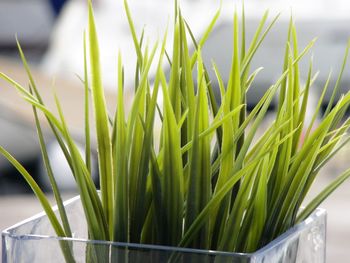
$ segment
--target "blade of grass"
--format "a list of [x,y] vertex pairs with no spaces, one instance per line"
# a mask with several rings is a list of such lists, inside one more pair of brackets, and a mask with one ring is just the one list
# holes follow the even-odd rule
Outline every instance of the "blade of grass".
[[125,119],[124,107],[123,84],[123,68],[121,55],[119,51],[118,60],[118,102],[114,121],[115,127],[115,133],[113,137],[113,158],[114,168],[113,175],[115,188],[114,205],[114,218],[113,225],[114,231],[113,236],[113,240],[119,242],[129,242],[129,197],[129,191],[128,172],[127,167],[128,157],[125,153],[126,124]]
[[91,0],[89,0],[89,17],[88,21],[89,27],[89,39],[90,61],[92,84],[91,82],[92,91],[93,107],[95,119],[97,140],[100,182],[101,188],[102,202],[105,215],[107,219],[109,230],[109,235],[113,236],[113,207],[114,193],[112,157],[112,153],[110,135],[108,117],[106,110],[106,103],[104,95],[104,90],[102,85],[99,52],[98,41]]
[[85,98],[84,104],[84,108],[85,118],[84,116],[85,122],[85,161],[87,168],[91,175],[91,145],[90,134],[89,113],[89,84],[88,80],[87,59],[86,39],[86,35],[84,31],[84,41],[83,45],[84,49],[84,100]]
[[326,109],[324,113],[324,116],[327,116],[329,113],[333,105],[336,95],[338,94],[343,73],[345,69],[346,64],[349,51],[350,47],[350,40],[349,40],[347,45],[343,59],[343,61],[340,72],[339,74],[334,88],[330,99]]
[[310,216],[313,211],[334,191],[346,180],[350,177],[350,169],[349,169],[342,173],[344,174],[339,176],[331,183],[307,205],[301,212],[298,216],[296,222],[297,223],[299,223],[304,220],[309,216]]
[[160,74],[163,93],[164,113],[163,128],[163,137],[162,135],[164,153],[163,166],[163,176],[164,200],[166,215],[166,223],[168,227],[168,231],[167,244],[176,245],[180,240],[182,236],[182,222],[184,190],[181,148],[179,132],[180,132],[177,128],[175,112],[173,110],[164,74]]
[[20,163],[8,152],[1,146],[0,147],[0,152],[16,169],[23,177],[27,182],[40,202],[52,226],[58,236],[63,237],[67,237],[66,233],[65,232],[51,207],[51,206],[48,200],[45,195],[32,177]]
[[55,178],[52,169],[47,151],[46,145],[44,139],[43,133],[41,127],[38,117],[37,111],[35,107],[33,105],[33,112],[34,114],[36,127],[40,145],[42,156],[47,173],[57,205],[61,219],[64,230],[67,237],[72,237],[72,234],[69,222],[67,216],[66,211],[64,207],[60,192]]

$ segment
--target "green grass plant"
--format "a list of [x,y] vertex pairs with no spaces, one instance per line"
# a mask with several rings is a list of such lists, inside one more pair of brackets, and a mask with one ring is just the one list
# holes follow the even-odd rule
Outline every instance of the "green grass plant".
[[[254,88],[254,79],[262,68],[251,71],[251,61],[270,30],[277,20],[278,15],[269,22],[266,11],[249,45],[246,39],[244,7],[240,20],[237,10],[233,15],[233,50],[230,74],[225,84],[216,65],[204,65],[201,51],[220,14],[220,8],[214,16],[202,38],[196,41],[175,0],[174,34],[170,37],[166,32],[163,39],[151,46],[143,42],[143,32],[136,32],[128,3],[124,0],[124,5],[137,57],[134,87],[135,92],[130,111],[126,111],[124,103],[124,73],[122,53],[118,56],[116,109],[113,117],[108,114],[104,94],[100,64],[98,41],[91,1],[88,1],[88,33],[84,41],[84,56],[85,120],[85,156],[81,155],[67,125],[58,99],[56,98],[58,117],[44,104],[19,43],[19,51],[29,79],[29,90],[1,72],[0,77],[9,82],[27,102],[32,105],[42,153],[59,211],[56,216],[45,195],[27,171],[1,146],[0,151],[17,169],[27,181],[40,201],[58,236],[71,237],[71,230],[57,185],[50,164],[37,112],[44,114],[71,168],[81,199],[90,239],[152,244],[238,252],[253,252],[265,245],[299,222],[307,218],[322,201],[350,176],[350,168],[340,175],[301,210],[301,206],[320,170],[350,140],[347,132],[350,122],[346,115],[350,102],[350,93],[343,95],[336,101],[350,45],[347,46],[341,70],[330,101],[320,121],[315,125],[315,118],[321,114],[321,107],[329,82],[326,83],[311,123],[307,127],[305,120],[309,94],[316,76],[311,62],[308,70],[306,83],[301,83],[299,63],[314,45],[315,39],[299,51],[295,25],[292,19],[286,37],[284,63],[279,79],[270,87],[251,111],[247,111],[247,91]],[[91,177],[89,102],[90,94],[96,130],[100,195]],[[279,98],[273,121],[266,130],[261,131],[261,125],[275,97]],[[208,67],[212,67],[216,73],[218,88],[209,78]],[[166,41],[172,41],[172,55],[166,51]],[[220,91],[220,105],[215,100],[215,88]],[[151,79],[150,68],[156,64],[156,75]],[[169,77],[165,74],[164,63],[168,63],[170,70]],[[160,127],[160,136],[155,138],[156,128]],[[161,95],[163,103],[159,106],[158,99]]]

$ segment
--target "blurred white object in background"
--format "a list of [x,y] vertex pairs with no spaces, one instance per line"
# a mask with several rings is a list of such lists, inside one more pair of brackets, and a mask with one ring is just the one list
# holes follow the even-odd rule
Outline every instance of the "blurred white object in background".
[[[254,105],[267,88],[278,78],[282,71],[283,57],[288,26],[291,14],[295,17],[300,49],[301,50],[316,36],[318,39],[313,50],[314,56],[314,68],[321,71],[316,85],[322,87],[331,68],[335,68],[336,73],[340,66],[348,38],[350,34],[350,4],[345,0],[325,1],[312,0],[308,1],[294,0],[281,1],[272,0],[268,1],[245,1],[247,34],[248,44],[254,33],[265,9],[270,9],[270,20],[281,11],[281,16],[258,51],[252,63],[252,70],[264,65],[264,70],[258,75],[255,86],[248,95],[248,102]],[[125,69],[125,78],[126,88],[131,89],[134,77],[136,56],[123,5],[123,0],[98,0],[94,8],[100,46],[101,63],[105,87],[111,89],[116,86],[117,55],[119,48],[122,52]],[[81,0],[71,0],[64,8],[54,30],[49,49],[41,65],[42,70],[50,74],[61,75],[74,78],[76,73],[82,76],[83,68],[83,31],[87,26],[87,17],[86,2]],[[226,84],[230,69],[232,49],[232,17],[235,1],[223,1],[221,16],[207,42],[201,51],[214,87],[216,83],[216,78],[211,65],[212,60],[216,63]],[[169,36],[171,36],[174,0],[152,0],[146,1],[128,0],[138,37],[145,26],[145,43],[149,43],[150,49],[157,40],[161,40],[166,27],[169,25]],[[221,1],[195,0],[181,0],[180,2],[183,13],[198,40],[219,6]],[[301,61],[302,72],[307,72],[309,60],[308,55]],[[172,41],[169,37],[166,51],[171,52],[170,48]],[[350,76],[344,75],[344,83],[350,83]],[[331,80],[331,86],[336,78],[335,73]],[[236,5],[240,13],[241,1]],[[330,97],[327,93],[326,100]],[[155,72],[153,67],[151,74]],[[306,76],[300,76],[305,80]]]
[[[125,79],[126,87],[130,88],[134,78],[136,57],[127,19],[124,9],[123,1],[117,0],[99,0],[94,7],[94,12],[99,39],[101,63],[104,83],[107,88],[111,88],[116,86],[117,55],[120,48],[123,57],[123,61],[125,69]],[[62,11],[54,30],[50,43],[49,49],[41,65],[42,70],[50,74],[61,75],[68,77],[75,77],[75,74],[83,75],[83,32],[87,27],[87,18],[86,1],[76,0],[72,0],[66,4]],[[156,41],[161,41],[168,24],[169,28],[168,36],[172,36],[172,25],[174,0],[161,0],[136,1],[128,0],[137,35],[139,38],[144,27],[145,33],[144,46],[147,42],[152,49]],[[219,7],[220,3],[215,1],[198,0],[200,1],[181,1],[182,11],[196,36],[199,37],[204,30]],[[167,51],[171,52],[172,41],[169,37],[167,44]],[[155,73],[155,67],[150,71]]]

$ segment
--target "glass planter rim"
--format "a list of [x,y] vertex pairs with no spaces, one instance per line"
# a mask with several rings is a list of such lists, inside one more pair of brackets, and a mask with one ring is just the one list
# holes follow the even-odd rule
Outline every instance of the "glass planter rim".
[[[297,224],[275,239],[263,247],[256,251],[251,253],[229,252],[225,251],[211,250],[198,249],[170,246],[146,244],[131,243],[107,241],[86,239],[85,238],[67,237],[60,237],[47,235],[29,234],[17,234],[11,233],[17,228],[33,220],[46,217],[45,211],[43,211],[13,225],[2,231],[2,237],[8,237],[19,240],[24,239],[34,239],[38,240],[43,239],[51,239],[61,241],[82,242],[97,245],[103,245],[132,248],[137,249],[143,249],[158,250],[188,253],[207,254],[227,256],[250,257],[263,253],[279,245],[292,236],[298,235],[301,230],[317,218],[326,214],[326,210],[322,208],[317,208],[310,216],[303,221]],[[81,199],[79,195],[64,201],[64,207]],[[53,210],[57,212],[57,205],[53,206]]]

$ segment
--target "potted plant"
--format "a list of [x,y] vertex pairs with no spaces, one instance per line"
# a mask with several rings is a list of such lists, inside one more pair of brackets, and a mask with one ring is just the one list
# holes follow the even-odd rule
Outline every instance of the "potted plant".
[[[153,46],[148,46],[135,32],[127,1],[124,0],[125,8],[137,56],[135,80],[135,96],[127,117],[123,97],[124,85],[122,55],[118,56],[118,98],[114,117],[107,112],[101,78],[98,43],[91,1],[88,1],[89,11],[88,41],[84,41],[85,132],[86,144],[85,157],[81,155],[69,131],[58,99],[56,98],[58,116],[45,106],[20,46],[19,51],[29,78],[29,90],[1,72],[1,77],[13,85],[24,99],[32,105],[43,158],[57,203],[56,209],[51,207],[44,194],[28,172],[1,146],[0,151],[27,180],[46,212],[3,232],[3,262],[43,261],[90,262],[188,262],[324,262],[325,246],[325,212],[317,206],[350,175],[350,169],[344,172],[305,207],[301,208],[304,199],[319,171],[350,139],[346,134],[350,121],[343,120],[350,103],[350,94],[344,95],[335,103],[349,48],[348,44],[340,73],[329,103],[318,126],[314,125],[329,83],[326,83],[311,123],[305,128],[305,117],[309,92],[315,78],[310,61],[306,84],[301,84],[298,63],[315,43],[314,39],[300,52],[298,48],[296,30],[292,19],[287,36],[284,64],[280,78],[271,86],[252,110],[247,112],[246,95],[260,69],[250,72],[250,62],[277,17],[264,29],[267,17],[265,13],[249,46],[246,49],[244,11],[240,25],[237,12],[234,11],[232,67],[228,83],[223,83],[217,67],[213,64],[219,85],[221,105],[216,101],[212,84],[202,60],[201,50],[219,15],[218,11],[201,39],[197,43],[176,2],[172,51],[172,57],[165,50],[167,35]],[[44,114],[65,155],[74,176],[80,196],[63,203],[52,172],[38,116],[38,111]],[[91,179],[89,104],[90,89],[96,130],[100,188],[99,192]],[[278,103],[274,120],[258,139],[257,132],[271,103],[277,95]],[[153,82],[149,79],[149,69],[153,64],[158,66]],[[163,68],[164,60],[170,65],[170,77],[166,76]],[[160,136],[154,136],[156,129],[156,117],[160,120]],[[191,41],[196,49],[192,52],[188,51]],[[162,97],[162,106],[157,102]]]

